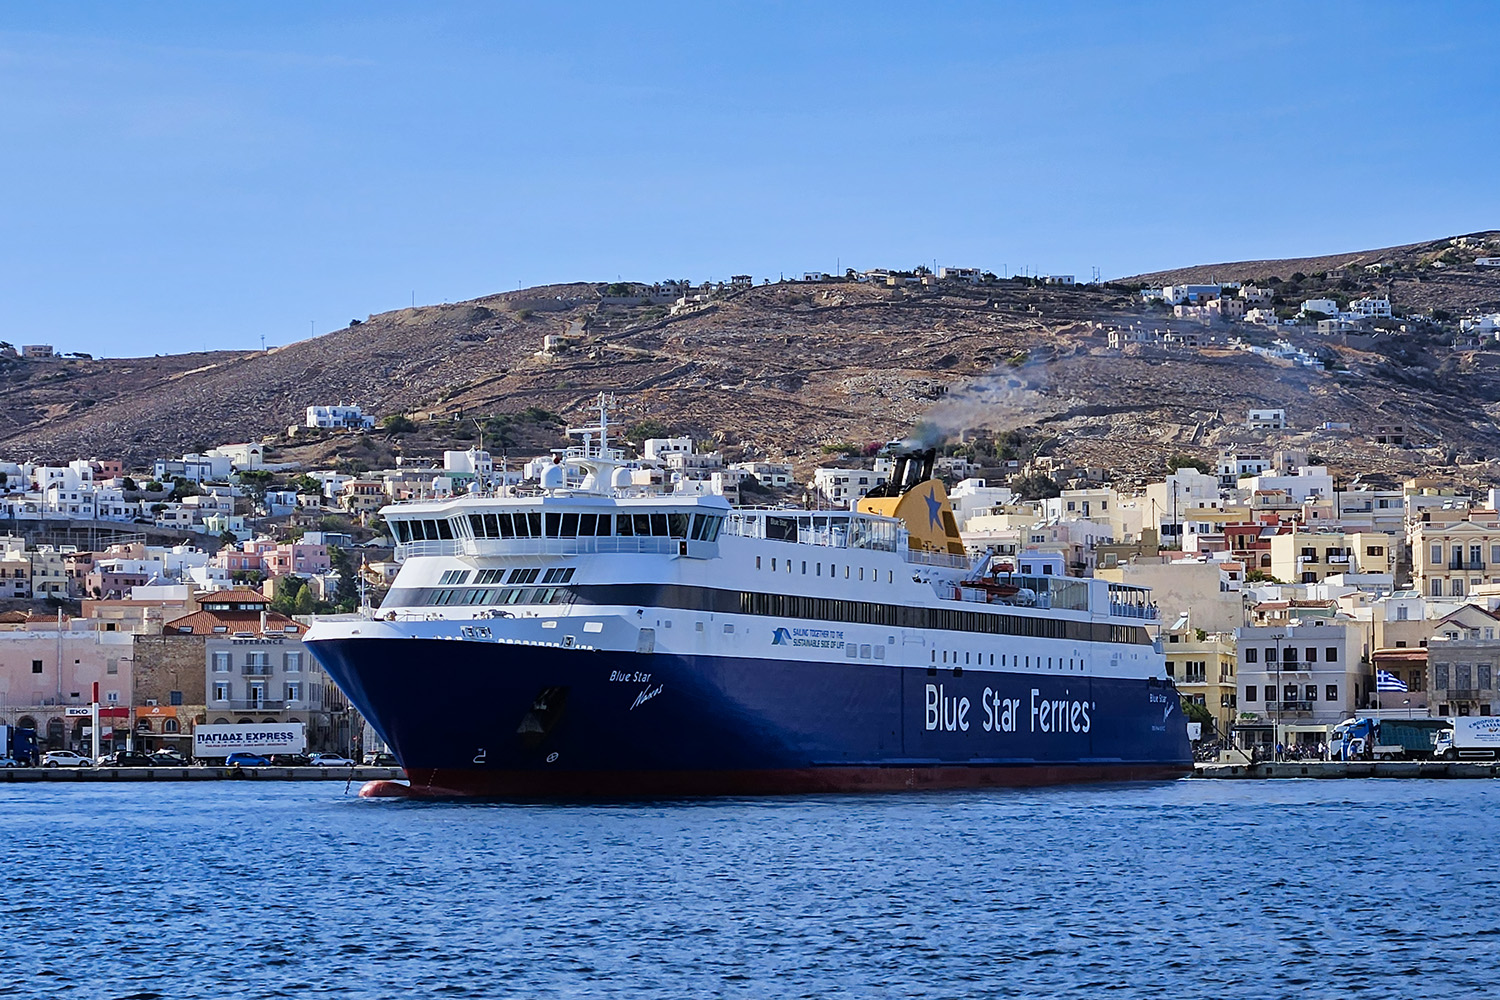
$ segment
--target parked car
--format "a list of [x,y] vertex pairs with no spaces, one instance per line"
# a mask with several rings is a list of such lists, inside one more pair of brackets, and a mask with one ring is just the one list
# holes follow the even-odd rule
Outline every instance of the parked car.
[[175,750],[163,749],[153,752],[150,756],[154,762],[160,766],[186,766],[191,761]]
[[338,754],[325,752],[312,754],[309,762],[315,766],[344,767],[351,767],[355,765],[354,761]]
[[367,766],[378,766],[391,767],[400,766],[394,755],[384,752],[371,752],[365,754],[363,760],[363,764]]
[[225,766],[233,767],[238,766],[271,766],[271,760],[263,755],[246,752],[233,752],[225,759]]
[[42,766],[71,767],[89,767],[93,765],[93,761],[74,752],[65,750],[53,750],[44,754],[42,760]]
[[150,756],[140,752],[124,750],[111,753],[99,759],[96,766],[101,767],[143,767],[160,766]]
[[270,756],[270,763],[277,766],[309,766],[312,762],[308,756],[300,753],[277,753]]
[[25,766],[20,761],[8,756],[0,757],[0,768],[12,768]]

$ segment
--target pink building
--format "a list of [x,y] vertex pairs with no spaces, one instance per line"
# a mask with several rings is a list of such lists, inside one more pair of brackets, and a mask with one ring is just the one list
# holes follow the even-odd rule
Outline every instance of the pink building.
[[326,546],[321,544],[280,543],[273,550],[262,552],[268,575],[277,576],[292,574],[304,576],[325,574],[331,571],[331,565]]
[[246,542],[243,549],[223,548],[214,558],[214,565],[232,572],[264,572],[265,568],[264,560],[260,552],[251,550],[254,543]]
[[93,750],[86,745],[88,718],[67,715],[67,707],[89,705],[94,684],[99,683],[101,705],[123,715],[116,721],[104,722],[106,748],[125,745],[133,683],[132,635],[118,631],[55,631],[0,631],[0,722],[37,730],[40,742],[49,749]]
[[231,572],[262,572],[268,577],[277,577],[291,574],[306,576],[325,574],[331,571],[331,564],[326,546],[321,544],[279,543],[267,540],[252,540],[244,543],[240,549],[223,549],[215,557],[215,564]]

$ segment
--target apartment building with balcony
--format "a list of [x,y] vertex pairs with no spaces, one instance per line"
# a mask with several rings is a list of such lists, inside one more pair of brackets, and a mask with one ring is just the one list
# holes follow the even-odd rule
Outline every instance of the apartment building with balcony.
[[1373,644],[1376,649],[1410,649],[1425,648],[1435,633],[1436,621],[1428,618],[1428,605],[1426,599],[1415,589],[1397,590],[1371,604],[1371,621],[1373,633]]
[[339,499],[340,506],[345,510],[363,517],[378,510],[389,502],[390,498],[386,492],[385,485],[382,481],[373,479],[356,479],[344,483]]
[[1219,734],[1227,734],[1238,716],[1238,692],[1236,642],[1231,632],[1203,632],[1192,626],[1189,616],[1185,615],[1162,634],[1168,676],[1173,678],[1180,695],[1206,708],[1215,717]]
[[[1428,645],[1427,688],[1426,692],[1428,703],[1435,708],[1437,716],[1486,716],[1495,714],[1500,706],[1500,639],[1473,636],[1473,630],[1465,630],[1466,638],[1454,639],[1437,637]],[[1485,626],[1480,632],[1488,631],[1493,637],[1493,626]]]
[[342,745],[348,737],[340,738],[340,730],[348,727],[348,704],[296,635],[243,633],[209,639],[204,643],[205,715],[211,724],[296,722],[305,724],[309,748],[324,749]]
[[1357,565],[1348,540],[1343,532],[1294,529],[1274,536],[1270,538],[1271,575],[1285,583],[1318,583],[1332,575],[1357,572]]
[[[1466,519],[1442,523],[1414,523],[1410,532],[1414,585],[1425,596],[1462,598],[1483,585],[1500,583],[1500,525],[1491,521]],[[1482,512],[1493,519],[1493,512]]]
[[1238,728],[1254,730],[1255,742],[1267,743],[1321,742],[1330,729],[1368,701],[1375,683],[1366,658],[1364,630],[1354,621],[1336,619],[1280,626],[1246,626],[1235,631],[1240,721]]

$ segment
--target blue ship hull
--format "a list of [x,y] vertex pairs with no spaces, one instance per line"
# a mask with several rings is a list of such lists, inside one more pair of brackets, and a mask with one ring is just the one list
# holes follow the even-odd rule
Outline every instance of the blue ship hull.
[[629,653],[494,643],[370,637],[320,640],[308,644],[320,663],[385,740],[408,772],[412,794],[437,796],[554,797],[745,794],[1010,785],[1179,777],[1191,769],[1191,759],[1177,693],[1169,682],[841,663]]

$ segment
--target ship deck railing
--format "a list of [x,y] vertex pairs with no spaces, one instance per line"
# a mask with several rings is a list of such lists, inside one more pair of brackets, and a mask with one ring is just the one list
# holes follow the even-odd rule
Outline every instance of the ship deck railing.
[[1029,598],[1024,598],[1019,595],[1005,596],[992,595],[981,589],[961,586],[957,588],[958,599],[965,602],[1018,607],[1042,610],[1052,609],[1050,594],[1034,594]]
[[1112,616],[1121,617],[1139,618],[1145,620],[1156,620],[1160,615],[1155,605],[1142,605],[1130,603],[1111,602],[1109,610]]
[[906,531],[901,523],[886,517],[845,510],[820,510],[759,506],[733,507],[725,521],[723,533],[749,538],[835,548],[898,551],[906,544]]
[[1095,590],[1089,579],[1057,576],[1005,574],[999,577],[963,580],[956,585],[961,600],[1007,606],[1089,612],[1092,608],[1091,595]]
[[904,561],[917,564],[957,569],[969,569],[972,561],[967,557],[948,553],[934,552],[907,548],[901,552]]

